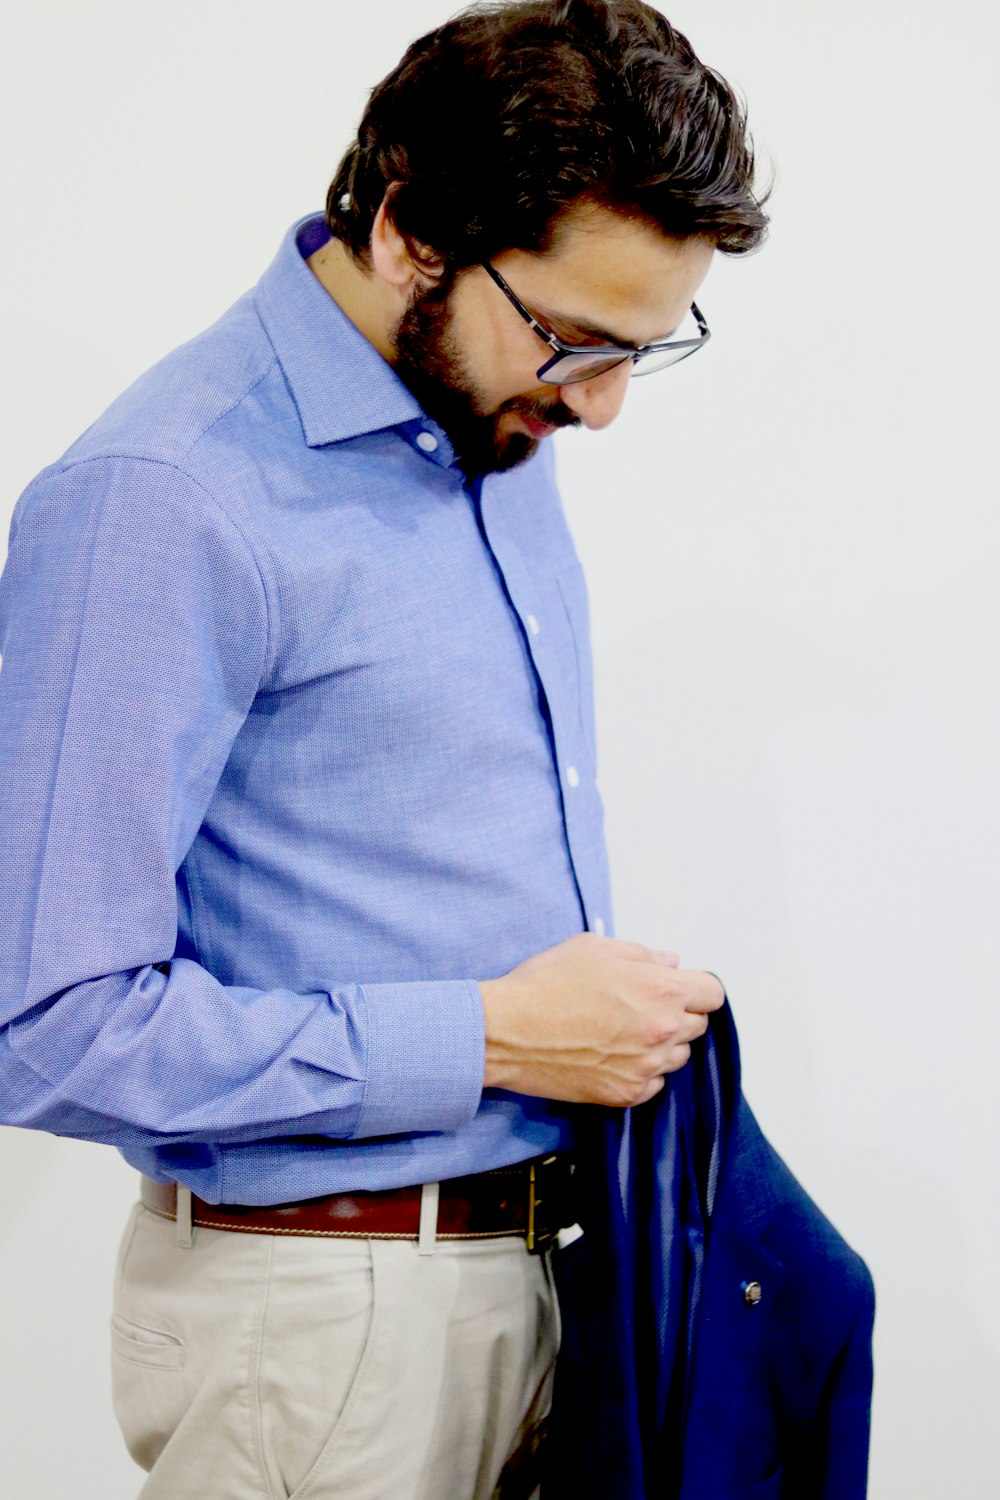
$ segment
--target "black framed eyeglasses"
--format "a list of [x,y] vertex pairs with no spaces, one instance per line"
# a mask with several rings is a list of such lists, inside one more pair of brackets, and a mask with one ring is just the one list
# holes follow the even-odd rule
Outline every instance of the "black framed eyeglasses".
[[501,275],[489,263],[483,262],[482,266],[531,328],[554,351],[554,355],[536,373],[540,382],[561,385],[593,378],[629,360],[633,363],[632,376],[647,374],[679,362],[703,346],[710,338],[710,331],[701,312],[693,302],[677,332],[685,336],[651,343],[635,348],[617,344],[590,344],[583,346],[567,344],[548,329],[523,305]]

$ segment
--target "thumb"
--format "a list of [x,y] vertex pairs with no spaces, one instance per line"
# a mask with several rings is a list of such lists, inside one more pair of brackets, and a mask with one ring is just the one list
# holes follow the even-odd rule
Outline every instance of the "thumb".
[[679,965],[679,955],[671,951],[655,950],[651,950],[655,958],[664,963],[675,968]]

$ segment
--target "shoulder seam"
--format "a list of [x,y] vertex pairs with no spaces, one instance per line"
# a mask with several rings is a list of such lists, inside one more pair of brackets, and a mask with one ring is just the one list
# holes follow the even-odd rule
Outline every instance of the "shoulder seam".
[[216,496],[198,479],[178,464],[165,459],[133,453],[105,452],[70,461],[60,468],[52,470],[44,476],[38,475],[37,480],[54,479],[74,468],[110,460],[120,460],[141,465],[151,465],[172,470],[196,488],[240,536],[253,562],[260,584],[265,603],[266,631],[265,668],[260,679],[261,684],[269,677],[273,668],[273,606],[265,575],[256,550],[246,531]]

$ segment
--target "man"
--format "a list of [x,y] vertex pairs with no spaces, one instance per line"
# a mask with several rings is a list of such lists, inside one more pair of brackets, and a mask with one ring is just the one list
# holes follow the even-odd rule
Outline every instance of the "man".
[[717,980],[637,943],[614,940],[595,755],[586,589],[554,484],[549,436],[561,426],[605,427],[619,413],[631,376],[686,358],[708,337],[694,298],[716,251],[745,253],[764,235],[744,117],[731,90],[657,13],[637,0],[519,0],[474,8],[416,42],[375,92],[320,214],[293,224],[266,275],[213,326],[142,376],[17,502],[0,593],[0,787],[2,791],[0,1071],[5,1122],[112,1144],[144,1175],[116,1265],[112,1327],[115,1411],[149,1499],[337,1496],[461,1500],[531,1494],[561,1329],[550,1263],[555,1232],[572,1224],[573,1105],[629,1106],[654,1097],[724,1000]]

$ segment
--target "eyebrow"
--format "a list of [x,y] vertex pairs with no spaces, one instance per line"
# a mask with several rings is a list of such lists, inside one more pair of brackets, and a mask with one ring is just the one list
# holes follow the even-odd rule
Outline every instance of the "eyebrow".
[[676,327],[652,340],[647,340],[638,345],[585,320],[566,316],[540,306],[536,310],[540,317],[559,326],[612,345],[632,349],[644,347],[646,344],[667,341],[676,331]]

